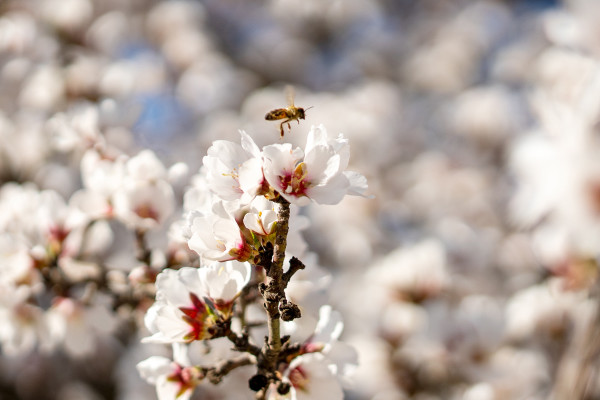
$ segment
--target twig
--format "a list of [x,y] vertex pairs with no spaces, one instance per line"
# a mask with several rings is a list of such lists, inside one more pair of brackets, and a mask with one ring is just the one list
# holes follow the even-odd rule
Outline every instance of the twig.
[[290,260],[289,264],[290,264],[289,268],[283,275],[283,280],[284,280],[286,287],[289,282],[291,278],[297,271],[305,269],[305,265],[297,258],[293,256]]
[[147,247],[145,231],[141,229],[135,229],[136,249],[136,259],[144,264],[149,266],[151,262],[151,252]]
[[248,354],[245,354],[236,358],[222,361],[217,364],[213,367],[208,368],[204,368],[204,372],[207,378],[211,383],[216,384],[220,383],[224,377],[230,372],[235,369],[244,366],[254,364],[256,363],[256,358]]
[[261,348],[250,343],[248,336],[245,335],[239,336],[232,331],[230,329],[225,335],[234,345],[236,350],[242,352],[246,352],[251,354],[254,356],[258,356],[261,352]]

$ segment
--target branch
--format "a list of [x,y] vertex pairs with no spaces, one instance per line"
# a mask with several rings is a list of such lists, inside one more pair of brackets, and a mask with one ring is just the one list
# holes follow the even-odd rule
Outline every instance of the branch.
[[279,357],[282,347],[280,328],[280,304],[285,298],[285,288],[287,284],[283,276],[283,265],[287,243],[287,236],[289,228],[290,203],[280,197],[278,201],[277,220],[275,235],[275,242],[272,259],[265,271],[267,276],[266,282],[259,285],[259,290],[265,301],[263,305],[268,315],[267,323],[268,333],[258,359],[258,373],[250,380],[250,387],[260,393],[256,394],[260,396],[261,390],[267,387],[269,382],[278,380],[276,373]]
[[305,265],[297,258],[293,256],[290,260],[289,264],[290,264],[289,268],[283,275],[283,279],[286,286],[289,282],[291,278],[297,271],[305,269]]
[[268,313],[268,328],[269,334],[265,353],[265,357],[270,370],[274,370],[276,361],[281,348],[280,327],[280,318],[279,305],[282,299],[285,299],[285,284],[283,278],[283,265],[287,243],[287,236],[289,228],[290,204],[285,199],[280,198],[277,214],[277,221],[275,243],[272,262],[267,275],[266,288],[264,292],[265,303],[265,307]]
[[230,330],[225,335],[234,345],[236,350],[242,352],[246,352],[251,354],[256,357],[261,353],[261,348],[250,343],[247,335],[239,336]]
[[151,262],[151,250],[147,247],[145,231],[141,229],[135,229],[136,249],[136,259],[144,264],[149,266]]
[[220,362],[213,367],[207,368],[202,368],[205,375],[210,382],[214,384],[218,384],[222,381],[223,377],[236,368],[257,363],[256,362],[256,359],[249,354],[245,354],[236,358],[228,360],[224,360]]

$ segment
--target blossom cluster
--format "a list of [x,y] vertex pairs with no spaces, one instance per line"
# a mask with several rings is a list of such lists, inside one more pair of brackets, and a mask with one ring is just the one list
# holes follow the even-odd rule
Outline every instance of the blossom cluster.
[[[346,0],[342,2],[271,0],[260,2],[172,0],[5,0],[0,6],[0,348],[0,398],[30,400],[193,398],[251,398],[250,386],[266,397],[339,398],[362,400],[441,399],[458,400],[600,398],[596,375],[599,295],[598,82],[600,8],[597,0],[461,0],[405,2]],[[296,87],[295,105],[308,111],[280,140],[279,121],[265,121],[265,112],[284,108],[283,82]],[[291,203],[285,252],[276,256],[283,226],[278,215],[285,202]],[[281,263],[283,295],[274,290],[272,265]],[[280,348],[277,369],[264,351]],[[370,178],[368,192],[362,177],[347,170],[357,170]],[[373,201],[347,195],[377,193]],[[282,314],[277,328],[271,315]]]
[[[268,303],[269,296],[264,294],[274,285],[283,285],[283,291],[296,271],[291,264],[300,265],[307,248],[298,229],[304,226],[296,206],[311,202],[335,204],[347,194],[363,196],[367,188],[365,178],[360,174],[346,171],[349,154],[348,141],[341,136],[330,140],[324,126],[310,129],[305,149],[293,148],[290,143],[269,145],[260,150],[248,134],[241,131],[241,144],[222,140],[214,142],[203,159],[203,168],[193,180],[196,184],[189,193],[202,193],[201,200],[191,195],[184,200],[185,216],[173,225],[180,230],[172,235],[199,256],[199,267],[184,266],[177,269],[164,269],[156,278],[156,301],[146,313],[145,323],[152,335],[142,341],[152,343],[178,343],[178,353],[185,352],[185,343],[228,337],[239,351],[245,350],[255,358],[247,362],[259,364],[264,352],[256,353],[256,346],[262,344],[261,336],[280,341],[279,332],[265,332],[265,326],[251,327],[245,314],[250,304],[263,297],[255,295],[258,290]],[[321,316],[313,334],[299,341],[296,350],[275,361],[274,369],[282,377],[267,379],[264,372],[251,379],[250,388],[261,391],[264,399],[286,394],[295,399],[304,396],[342,398],[342,390],[334,376],[338,373],[342,379],[356,361],[347,345],[343,354],[328,357],[329,350],[340,336],[342,325],[338,314],[322,306]],[[137,365],[142,375],[156,386],[159,400],[169,400],[173,397],[187,399],[208,373],[207,366],[191,365],[187,356],[181,361],[173,360],[179,367],[164,369],[164,358],[150,358]],[[290,264],[284,282],[270,281],[271,271],[282,267],[270,262],[282,234],[276,227],[288,224],[289,231],[282,236],[286,246],[285,258]],[[292,293],[277,303],[276,315],[267,315],[279,323],[279,308],[282,320],[290,323],[284,327],[288,338],[303,330],[302,323],[291,323],[302,313],[286,317],[286,309],[295,303],[302,304],[302,298],[296,298]],[[281,218],[279,207],[294,207],[291,217]],[[239,332],[231,327],[237,324]]]

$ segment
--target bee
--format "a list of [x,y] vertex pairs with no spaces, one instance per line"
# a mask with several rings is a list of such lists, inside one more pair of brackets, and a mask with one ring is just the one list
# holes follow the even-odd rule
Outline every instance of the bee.
[[313,107],[309,107],[305,109],[294,105],[294,91],[292,86],[286,86],[286,96],[288,103],[288,108],[283,108],[275,109],[269,112],[265,115],[265,119],[270,121],[284,119],[280,124],[280,133],[282,138],[284,135],[284,129],[283,127],[287,122],[288,130],[291,130],[290,121],[296,120],[299,125],[301,119],[305,119],[305,111]]

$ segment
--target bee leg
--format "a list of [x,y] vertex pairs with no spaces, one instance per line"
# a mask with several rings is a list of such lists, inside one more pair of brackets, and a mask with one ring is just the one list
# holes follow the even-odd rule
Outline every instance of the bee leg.
[[280,134],[283,139],[284,133],[283,125],[285,122],[284,120],[280,125]]

